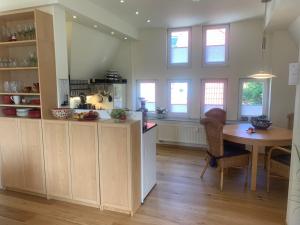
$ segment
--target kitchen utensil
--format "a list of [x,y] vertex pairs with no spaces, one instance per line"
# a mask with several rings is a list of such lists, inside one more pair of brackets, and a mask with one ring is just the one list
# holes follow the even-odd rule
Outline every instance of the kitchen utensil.
[[21,102],[21,97],[19,96],[11,96],[10,98],[13,102],[14,104],[19,105]]
[[260,117],[255,117],[251,119],[251,123],[254,128],[264,130],[268,129],[272,124],[272,122],[266,119],[266,116],[258,116]]
[[14,108],[5,108],[3,109],[2,110],[3,114],[6,116],[16,116],[16,109]]
[[67,119],[71,117],[73,113],[73,109],[67,108],[55,108],[51,110],[53,116],[57,119]]
[[16,113],[18,117],[28,117],[29,111],[31,109],[27,108],[23,108],[25,109],[16,109]]

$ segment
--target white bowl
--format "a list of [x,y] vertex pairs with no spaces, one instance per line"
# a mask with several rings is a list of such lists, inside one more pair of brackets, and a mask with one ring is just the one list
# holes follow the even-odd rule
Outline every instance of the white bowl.
[[26,108],[22,109],[16,109],[16,113],[18,117],[28,117],[28,114],[30,109],[29,108]]

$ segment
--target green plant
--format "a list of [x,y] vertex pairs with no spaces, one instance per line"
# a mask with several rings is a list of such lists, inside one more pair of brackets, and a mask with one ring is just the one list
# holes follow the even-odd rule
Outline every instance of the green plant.
[[126,111],[123,109],[113,109],[111,113],[111,118],[115,119],[119,119],[123,120],[126,119]]

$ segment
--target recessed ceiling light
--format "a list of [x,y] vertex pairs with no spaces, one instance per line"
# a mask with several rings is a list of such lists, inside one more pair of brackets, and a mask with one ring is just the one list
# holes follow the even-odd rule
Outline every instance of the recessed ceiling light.
[[113,31],[111,31],[111,35],[114,35],[116,33]]
[[73,19],[77,19],[77,16],[75,15],[73,15]]
[[97,28],[98,28],[98,24],[97,26],[96,24],[92,27]]
[[129,38],[125,37],[124,36],[124,40],[127,40]]
[[120,0],[120,3],[125,3],[125,0]]
[[135,13],[137,15],[139,15],[139,11],[137,9]]
[[146,22],[149,23],[151,22],[151,19],[147,19]]

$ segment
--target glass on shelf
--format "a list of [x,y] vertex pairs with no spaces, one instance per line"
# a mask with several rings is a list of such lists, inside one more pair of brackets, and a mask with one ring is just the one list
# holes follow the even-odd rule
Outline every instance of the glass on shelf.
[[34,40],[35,38],[35,27],[33,23],[29,23],[25,24],[19,24],[14,27],[10,27],[2,26],[1,31],[1,41],[4,42],[11,41],[15,41]]

